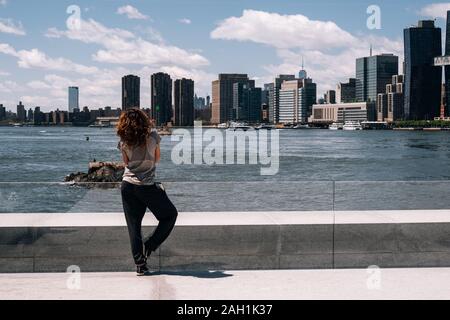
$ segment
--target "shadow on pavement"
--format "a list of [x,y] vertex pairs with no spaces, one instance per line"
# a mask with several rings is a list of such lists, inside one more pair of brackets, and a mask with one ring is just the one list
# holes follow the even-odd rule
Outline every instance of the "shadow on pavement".
[[156,271],[146,275],[149,276],[165,275],[174,276],[183,276],[201,278],[221,278],[230,277],[234,275],[232,274],[227,274],[223,271]]

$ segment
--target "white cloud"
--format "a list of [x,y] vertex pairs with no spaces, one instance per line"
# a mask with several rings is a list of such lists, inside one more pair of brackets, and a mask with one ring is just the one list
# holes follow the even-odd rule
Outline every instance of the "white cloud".
[[1,82],[0,83],[0,92],[6,93],[10,93],[13,92],[19,88],[19,86],[16,82],[8,80],[7,81]]
[[148,19],[148,16],[144,15],[145,14],[140,13],[138,9],[130,5],[126,5],[126,6],[119,7],[116,14],[125,15],[130,19]]
[[447,11],[450,10],[450,2],[446,2],[448,3],[436,3],[430,4],[422,8],[419,13],[423,16],[433,18],[444,18],[444,20],[447,16]]
[[7,4],[7,0],[0,0],[0,6],[6,6]]
[[185,18],[181,19],[180,19],[177,21],[183,24],[190,24],[193,22],[189,19]]
[[0,70],[0,76],[9,76],[10,74],[11,73]]
[[355,37],[338,27],[334,22],[311,20],[307,17],[299,14],[295,15],[283,15],[261,11],[249,10],[244,10],[241,17],[230,17],[221,22],[211,33],[211,38],[216,39],[246,41],[250,41],[280,48],[293,48],[316,49],[342,47],[347,46],[355,42]]
[[48,37],[55,38],[66,37],[70,39],[77,40],[87,43],[93,43],[101,45],[104,48],[99,50],[92,56],[93,60],[104,63],[125,64],[148,65],[155,67],[167,65],[174,65],[194,68],[208,65],[209,61],[204,57],[199,54],[188,51],[175,46],[166,44],[161,42],[162,39],[156,43],[145,40],[126,30],[115,28],[109,28],[92,19],[87,21],[82,21],[80,29],[61,31],[54,28],[49,29],[46,35]]
[[1,19],[0,17],[0,31],[1,33],[5,33],[22,36],[26,35],[26,33],[21,22],[19,22],[15,23],[12,19]]
[[383,37],[363,35],[353,35],[341,28],[333,22],[327,21],[314,21],[303,15],[283,15],[261,11],[245,10],[241,17],[231,17],[221,22],[211,33],[212,39],[220,39],[253,42],[262,44],[272,47],[282,62],[278,64],[267,64],[262,67],[269,74],[263,75],[258,75],[258,84],[261,85],[265,82],[271,82],[276,74],[298,74],[303,56],[305,60],[305,67],[309,75],[318,85],[318,94],[325,90],[334,89],[337,83],[355,76],[355,60],[360,57],[368,56],[370,45],[374,47],[374,54],[393,53],[399,56],[399,64],[401,64],[403,55],[403,43],[401,39],[393,40]]
[[37,49],[25,50],[16,50],[8,44],[0,43],[0,53],[16,57],[18,60],[17,62],[19,67],[27,69],[33,68],[51,70],[67,72],[72,72],[84,74],[89,74],[97,72],[99,70],[95,67],[90,67],[75,63],[70,60],[61,57],[57,58],[51,58],[41,51]]

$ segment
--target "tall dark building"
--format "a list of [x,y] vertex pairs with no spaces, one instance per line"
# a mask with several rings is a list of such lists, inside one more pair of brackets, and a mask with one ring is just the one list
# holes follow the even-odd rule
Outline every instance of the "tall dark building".
[[413,120],[431,120],[435,117],[439,117],[440,111],[442,72],[441,67],[434,67],[434,58],[442,55],[442,50],[441,29],[436,27],[431,19],[424,21],[419,21],[418,26],[404,29],[404,39],[405,61],[404,110],[405,118]]
[[133,75],[127,75],[122,78],[122,110],[126,110],[126,109],[135,107],[140,109],[140,77]]
[[151,100],[152,112],[151,110],[152,117],[156,122],[157,126],[165,125],[171,121],[173,116],[172,103],[172,80],[169,74],[164,73],[160,72],[152,75],[151,78]]
[[380,55],[358,58],[356,61],[356,98],[357,102],[376,102],[378,93],[384,93],[387,84],[391,83],[392,76],[398,74],[398,57],[392,54],[384,54]]
[[262,92],[261,88],[254,88],[254,82],[249,82],[247,83],[235,83],[233,86],[233,120],[242,121],[253,123],[257,123],[261,122],[262,110],[261,108],[262,104],[261,102]]
[[[450,66],[445,66],[445,95],[444,116],[450,116]],[[447,11],[446,32],[445,54],[445,56],[450,56],[450,11]]]
[[4,104],[0,104],[0,121],[6,119],[6,108],[2,105]]
[[26,114],[25,107],[20,100],[19,105],[17,105],[17,118],[19,122],[25,122],[26,120]]
[[219,74],[219,79],[212,82],[212,112],[211,121],[213,124],[217,124],[222,123],[233,120],[233,85],[236,83],[247,83],[252,82],[254,87],[254,80],[250,80],[247,74]]
[[174,122],[176,126],[194,126],[194,80],[182,78],[175,81],[174,88],[174,110],[175,108]]
[[338,83],[337,87],[336,96],[336,102],[339,103],[351,103],[356,101],[356,79],[354,78],[350,78],[348,83]]

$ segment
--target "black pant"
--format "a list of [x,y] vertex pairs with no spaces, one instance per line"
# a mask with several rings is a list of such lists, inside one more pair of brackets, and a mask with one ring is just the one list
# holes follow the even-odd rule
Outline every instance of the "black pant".
[[[146,259],[144,254],[143,243],[153,251],[156,251],[163,242],[167,239],[174,227],[178,214],[177,210],[168,197],[165,191],[154,185],[142,186],[136,185],[123,181],[121,187],[122,200],[129,233],[133,257],[136,265],[141,265],[145,263]],[[157,227],[152,235],[143,239],[141,231],[141,224],[147,208],[149,208],[159,222]]]

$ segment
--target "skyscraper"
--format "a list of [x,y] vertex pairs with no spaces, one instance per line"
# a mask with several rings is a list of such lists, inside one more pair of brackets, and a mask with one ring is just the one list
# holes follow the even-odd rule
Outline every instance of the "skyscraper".
[[239,121],[243,121],[253,123],[257,123],[261,122],[261,117],[262,113],[261,106],[261,88],[254,88],[254,82],[249,82],[247,83],[235,83],[233,87],[233,115],[235,120]]
[[427,20],[423,21],[419,21],[418,26],[404,29],[405,70],[404,99],[404,110],[406,119],[417,120],[431,120],[435,117],[439,117],[440,113],[440,100],[441,94],[442,72],[441,68],[433,66],[434,58],[442,55],[442,50],[441,29],[436,27],[433,20]]
[[17,118],[19,122],[25,122],[26,120],[26,114],[25,107],[20,100],[19,105],[17,105]]
[[6,119],[6,108],[2,105],[4,104],[0,104],[0,121]]
[[253,82],[254,87],[254,80],[250,80],[247,74],[219,74],[219,79],[212,82],[212,112],[211,123],[216,124],[222,123],[233,120],[233,85],[236,83],[244,83]]
[[79,109],[79,88],[77,87],[69,87],[68,90],[68,109],[70,113],[73,113],[74,109]]
[[279,76],[275,78],[274,83],[269,88],[269,122],[272,123],[278,123],[279,121],[279,92],[281,88],[281,86],[284,81],[293,80],[295,79],[295,75],[289,75],[283,74],[285,75],[279,75]]
[[336,102],[336,91],[334,90],[328,90],[325,95],[325,100],[327,104],[335,104]]
[[156,122],[157,126],[165,125],[171,121],[173,116],[172,103],[172,80],[169,74],[160,72],[152,75],[151,78],[151,111],[152,117]]
[[383,54],[379,55],[360,58],[356,59],[356,100],[359,102],[375,102],[379,93],[384,93],[385,91],[386,85],[390,83],[392,76],[398,74],[398,57],[392,54]]
[[[444,116],[450,116],[450,66],[445,66],[445,95]],[[445,56],[450,56],[450,11],[447,11],[446,30],[446,35],[445,52]]]
[[140,77],[133,75],[127,75],[122,78],[122,110],[126,110],[126,109],[135,107],[140,109]]
[[356,101],[356,79],[354,78],[350,78],[348,83],[338,83],[336,93],[336,102],[339,103],[351,103]]
[[306,113],[302,115],[302,122],[307,122],[307,118],[311,116],[312,114],[312,107],[317,101],[317,85],[313,81],[311,78],[307,78],[303,79],[300,79],[302,83],[302,90],[300,91],[300,95],[305,100],[301,100],[302,105],[301,106],[302,110],[306,110]]
[[175,81],[174,88],[174,110],[175,108],[174,122],[176,126],[194,126],[194,80],[182,78]]

